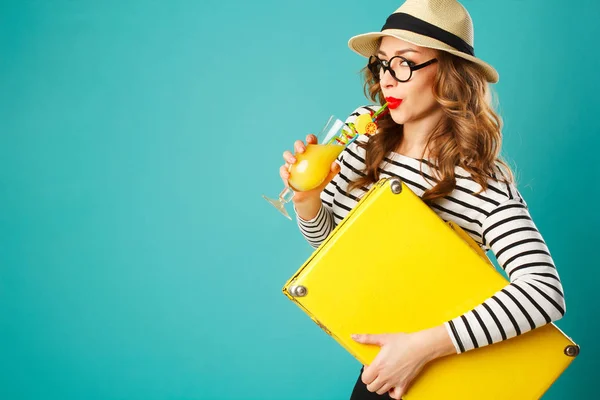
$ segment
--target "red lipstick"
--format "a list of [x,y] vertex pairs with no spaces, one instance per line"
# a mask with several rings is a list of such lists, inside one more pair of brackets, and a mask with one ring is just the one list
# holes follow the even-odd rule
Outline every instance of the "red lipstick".
[[402,99],[397,99],[393,97],[387,97],[385,98],[388,104],[388,107],[391,109],[395,109],[399,107],[402,102]]

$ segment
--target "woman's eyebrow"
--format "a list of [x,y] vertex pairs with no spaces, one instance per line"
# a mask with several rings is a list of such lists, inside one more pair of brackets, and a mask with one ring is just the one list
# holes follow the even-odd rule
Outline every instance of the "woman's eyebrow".
[[[420,52],[414,49],[412,49],[408,48],[410,49],[405,49],[396,51],[395,54],[396,55],[401,55],[408,52],[420,53]],[[385,57],[387,56],[384,51],[378,50],[377,55],[381,55]]]

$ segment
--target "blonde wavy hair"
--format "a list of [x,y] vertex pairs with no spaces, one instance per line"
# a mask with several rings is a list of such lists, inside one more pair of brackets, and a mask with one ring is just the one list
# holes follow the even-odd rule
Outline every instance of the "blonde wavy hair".
[[[434,160],[436,166],[432,170],[436,184],[422,195],[422,200],[428,203],[435,199],[445,197],[453,191],[456,185],[455,167],[459,166],[471,174],[471,178],[483,188],[477,194],[487,189],[488,179],[509,184],[514,181],[514,176],[508,164],[500,158],[502,139],[502,120],[492,107],[492,94],[488,83],[483,74],[473,63],[443,51],[437,51],[438,69],[433,86],[434,98],[444,111],[443,117],[428,137],[426,147],[429,151],[429,157]],[[356,142],[366,151],[364,175],[350,183],[349,190],[379,181],[380,172],[379,167],[389,153],[397,148],[402,139],[403,126],[395,123],[387,113],[380,121],[377,134],[370,137],[369,142]],[[362,71],[364,78],[364,93],[374,102],[384,104],[385,100],[378,81],[366,66]]]

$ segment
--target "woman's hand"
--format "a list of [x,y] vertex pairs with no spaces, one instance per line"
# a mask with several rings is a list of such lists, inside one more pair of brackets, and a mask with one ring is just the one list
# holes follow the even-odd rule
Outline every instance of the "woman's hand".
[[446,331],[444,326],[439,326],[434,328],[412,333],[374,334],[366,334],[352,335],[353,339],[360,343],[380,346],[380,351],[372,363],[364,368],[361,379],[366,384],[369,391],[381,394],[388,392],[393,399],[401,399],[407,392],[413,381],[428,362],[440,357],[457,353]]
[[[331,166],[331,169],[329,174],[320,186],[309,191],[299,192],[295,192],[292,200],[296,205],[308,201],[320,199],[320,194],[327,185],[339,171],[340,167],[338,163],[334,161]],[[283,154],[285,164],[280,167],[280,176],[286,187],[289,187],[288,179],[290,178],[289,168],[297,161],[294,155],[290,151],[286,150]],[[297,155],[305,152],[306,146],[301,140],[297,140],[294,144],[294,149]],[[311,134],[306,137],[306,144],[317,144],[317,137]]]

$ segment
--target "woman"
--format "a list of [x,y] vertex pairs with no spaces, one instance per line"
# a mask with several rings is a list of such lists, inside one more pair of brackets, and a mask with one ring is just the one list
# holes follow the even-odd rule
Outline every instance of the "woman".
[[[485,250],[492,250],[510,280],[510,284],[480,305],[464,314],[437,327],[420,332],[379,335],[364,333],[353,336],[357,342],[381,346],[380,352],[373,362],[363,368],[352,393],[351,399],[388,398],[400,399],[409,389],[410,384],[428,362],[440,357],[464,352],[505,340],[560,319],[565,313],[563,289],[550,252],[530,216],[526,203],[518,191],[510,168],[498,158],[501,144],[501,121],[490,105],[489,84],[497,82],[499,76],[492,67],[474,56],[472,22],[465,8],[454,0],[408,0],[387,20],[381,32],[354,36],[349,43],[350,48],[369,59],[365,74],[365,88],[373,101],[388,104],[389,113],[380,120],[376,136],[362,135],[342,152],[325,182],[316,190],[295,193],[293,200],[300,231],[315,249],[378,179],[397,175],[442,218],[457,223]],[[280,176],[287,185],[288,168],[296,159],[286,150]],[[303,141],[296,141],[294,150],[300,154],[305,148]],[[350,122],[365,108],[359,108],[346,122]],[[309,135],[306,143],[316,143],[316,137]]]

